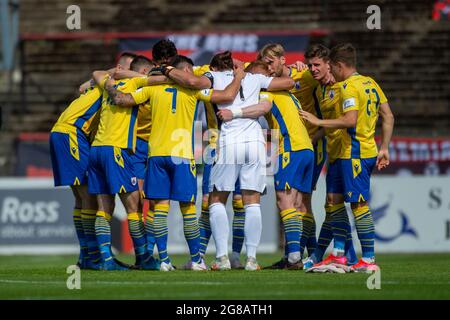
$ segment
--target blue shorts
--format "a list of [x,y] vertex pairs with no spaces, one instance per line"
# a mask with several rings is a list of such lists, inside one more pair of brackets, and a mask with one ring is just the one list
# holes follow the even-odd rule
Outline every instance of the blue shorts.
[[341,170],[342,174],[344,190],[344,196],[345,202],[355,203],[369,200],[370,196],[370,180],[371,174],[376,163],[376,157],[371,158],[361,159],[340,159]]
[[146,169],[148,158],[148,142],[142,139],[138,138],[136,140],[136,148],[135,153],[131,155],[131,161],[133,164],[137,179],[144,179],[146,174]]
[[332,163],[328,163],[328,166],[326,178],[326,193],[344,194],[344,188],[341,167],[341,161],[342,160],[338,159]]
[[[205,195],[209,193],[209,182],[210,178],[211,170],[213,166],[212,164],[205,164],[204,167],[202,181],[202,194]],[[240,180],[238,179],[237,179],[235,184],[235,188],[233,192],[233,194],[241,194],[240,184]]]
[[92,146],[90,152],[88,174],[88,192],[92,194],[106,194],[129,193],[138,190],[138,186],[137,179],[131,158],[131,156],[127,150],[111,146]]
[[[195,161],[191,160],[168,156],[156,156],[148,158],[147,172],[144,184],[144,188],[145,198],[150,199],[164,199],[185,202],[195,202],[197,193],[196,168]],[[174,158],[179,161],[175,164]]]
[[89,159],[90,144],[88,138],[80,129],[76,129],[76,133],[72,134],[55,132],[51,132],[50,137],[50,152],[54,178],[54,182],[55,186],[60,186],[83,185],[87,184],[87,174]]
[[314,165],[312,182],[311,189],[315,190],[319,178],[327,157],[326,144],[326,138],[321,138],[323,139],[318,140],[316,144],[314,144]]
[[310,150],[302,150],[298,151],[293,151],[280,154],[278,160],[279,167],[274,177],[275,181],[275,190],[287,190],[293,188],[306,193],[311,193],[312,182],[314,166],[314,152]]

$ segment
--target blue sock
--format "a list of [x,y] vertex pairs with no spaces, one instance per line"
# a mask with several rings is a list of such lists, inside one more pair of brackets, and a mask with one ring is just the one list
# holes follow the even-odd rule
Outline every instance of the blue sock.
[[209,211],[208,202],[206,201],[202,202],[202,209],[201,214],[198,220],[198,223],[200,231],[200,252],[203,256],[205,254],[207,249],[210,238],[212,233],[209,218]]
[[239,253],[241,252],[245,236],[244,232],[245,216],[245,212],[243,202],[240,198],[239,200],[233,200],[233,205],[234,215],[232,227],[232,234],[233,232],[232,241],[232,251]]
[[84,232],[82,218],[81,213],[81,209],[74,209],[73,212],[73,220],[75,229],[79,243],[80,247],[79,263],[83,265],[84,265],[84,261],[88,260],[89,258],[87,240],[87,238]]
[[169,259],[167,251],[168,231],[168,224],[167,220],[169,208],[169,204],[156,204],[154,212],[154,233],[161,263],[165,262],[166,263],[170,263],[170,259]]
[[86,239],[86,243],[88,250],[88,255],[91,262],[96,263],[101,262],[101,256],[97,241],[95,228],[96,216],[97,211],[89,209],[81,209],[81,213],[83,228]]
[[142,214],[137,212],[127,214],[129,231],[129,232],[132,239],[136,258],[136,264],[141,264],[145,261],[147,261],[150,255],[147,250],[147,243],[146,234],[144,229],[144,225],[142,221]]
[[111,229],[110,227],[111,215],[103,211],[97,211],[95,223],[95,230],[98,244],[102,258],[103,262],[107,262],[113,259],[112,255],[111,246]]
[[361,245],[362,254],[362,258],[374,259],[374,226],[372,214],[368,206],[365,206],[353,209],[352,209],[355,219],[355,223],[358,235]]
[[331,221],[331,214],[327,211],[325,219],[322,225],[317,244],[317,247],[314,254],[318,261],[322,261],[324,255],[327,249],[333,238],[333,235]]
[[196,212],[196,208],[194,203],[184,204],[180,203],[180,207],[183,217],[183,226],[185,238],[188,244],[190,252],[192,262],[198,263],[201,261],[200,248],[200,233],[197,221]]
[[345,253],[345,244],[347,239],[347,235],[349,228],[349,222],[348,217],[344,203],[334,205],[327,205],[326,209],[331,216],[331,222],[333,234],[334,242],[334,249],[333,251],[335,255],[337,251],[340,252]]
[[145,230],[147,242],[147,250],[150,256],[152,256],[154,251],[154,247],[156,242],[156,239],[154,235],[153,225],[154,223],[154,212],[150,209],[147,213],[146,217]]
[[289,253],[300,252],[301,225],[296,208],[292,208],[281,211],[280,214],[284,229],[286,243],[285,246],[285,256],[288,257]]

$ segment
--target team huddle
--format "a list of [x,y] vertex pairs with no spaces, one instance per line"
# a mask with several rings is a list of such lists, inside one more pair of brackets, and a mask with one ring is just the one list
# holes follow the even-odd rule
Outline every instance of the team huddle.
[[[50,137],[50,149],[56,186],[71,186],[75,199],[73,219],[80,246],[79,267],[83,269],[106,270],[123,270],[136,269],[170,271],[174,270],[167,247],[169,201],[178,201],[182,215],[184,235],[189,248],[190,260],[180,268],[198,271],[240,269],[252,271],[261,269],[256,258],[262,231],[262,214],[259,200],[266,190],[266,142],[260,120],[264,116],[269,128],[278,132],[278,162],[273,176],[276,198],[285,237],[285,253],[281,260],[266,268],[296,270],[311,272],[363,272],[375,269],[374,224],[369,206],[370,176],[375,166],[380,170],[389,164],[389,145],[393,131],[394,119],[385,95],[375,80],[356,72],[356,52],[352,44],[342,44],[329,49],[319,44],[310,45],[305,53],[306,64],[286,65],[282,44],[268,44],[261,49],[255,62],[243,62],[233,59],[229,51],[216,54],[208,65],[196,66],[190,58],[178,54],[174,43],[169,40],[161,40],[152,47],[152,60],[132,53],[122,53],[115,68],[105,71],[93,71],[93,78],[80,87],[81,95],[71,103],[61,115],[52,129]],[[136,259],[133,265],[124,264],[114,256],[111,247],[111,222],[117,193],[125,208]],[[200,106],[204,107],[207,126],[208,145],[205,149],[202,188],[202,208],[199,217],[196,212],[197,178],[194,156],[194,126]],[[311,202],[312,194],[325,162],[327,165],[325,210],[326,216],[316,239],[316,227]],[[359,260],[354,249],[350,222],[344,202],[350,203],[363,256]],[[230,256],[228,245],[230,226],[225,205],[232,191],[233,200],[232,248]],[[209,267],[203,259],[212,235],[216,250],[214,261]],[[380,148],[375,144],[374,134],[379,115],[382,119]],[[149,211],[143,214],[144,199],[149,199]],[[324,254],[333,240],[332,253],[324,259]],[[247,258],[242,265],[240,258],[244,245]],[[153,256],[155,246],[159,257]]]

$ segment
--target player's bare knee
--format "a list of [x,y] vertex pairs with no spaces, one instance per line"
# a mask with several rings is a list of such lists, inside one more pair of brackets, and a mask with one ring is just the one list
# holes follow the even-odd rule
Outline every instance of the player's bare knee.
[[244,190],[242,190],[242,197],[244,205],[257,204],[261,203],[260,202],[260,193],[256,191]]
[[240,194],[233,193],[233,200],[237,201],[242,200],[242,195]]
[[368,202],[367,201],[363,201],[361,202],[353,202],[352,201],[351,206],[352,211],[353,209],[357,209],[361,207],[368,206]]

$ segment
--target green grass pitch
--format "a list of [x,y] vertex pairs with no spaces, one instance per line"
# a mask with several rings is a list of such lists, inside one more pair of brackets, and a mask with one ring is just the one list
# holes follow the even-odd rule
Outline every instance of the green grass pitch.
[[[383,255],[379,254],[376,261],[381,268],[381,290],[369,290],[366,285],[369,274],[307,274],[302,271],[274,270],[263,270],[256,272],[249,272],[242,270],[234,270],[226,272],[197,272],[177,270],[173,272],[145,271],[106,272],[81,270],[81,290],[69,290],[66,286],[67,277],[66,268],[75,262],[76,256],[0,256],[0,299],[184,299],[216,299],[220,300],[229,299],[450,299],[450,254],[397,254]],[[277,260],[281,254],[259,254],[258,259],[263,267]],[[176,255],[171,258],[175,265],[180,265],[187,261],[187,255]],[[118,256],[125,262],[132,263],[133,256]],[[208,255],[206,261],[211,262],[212,256]]]

